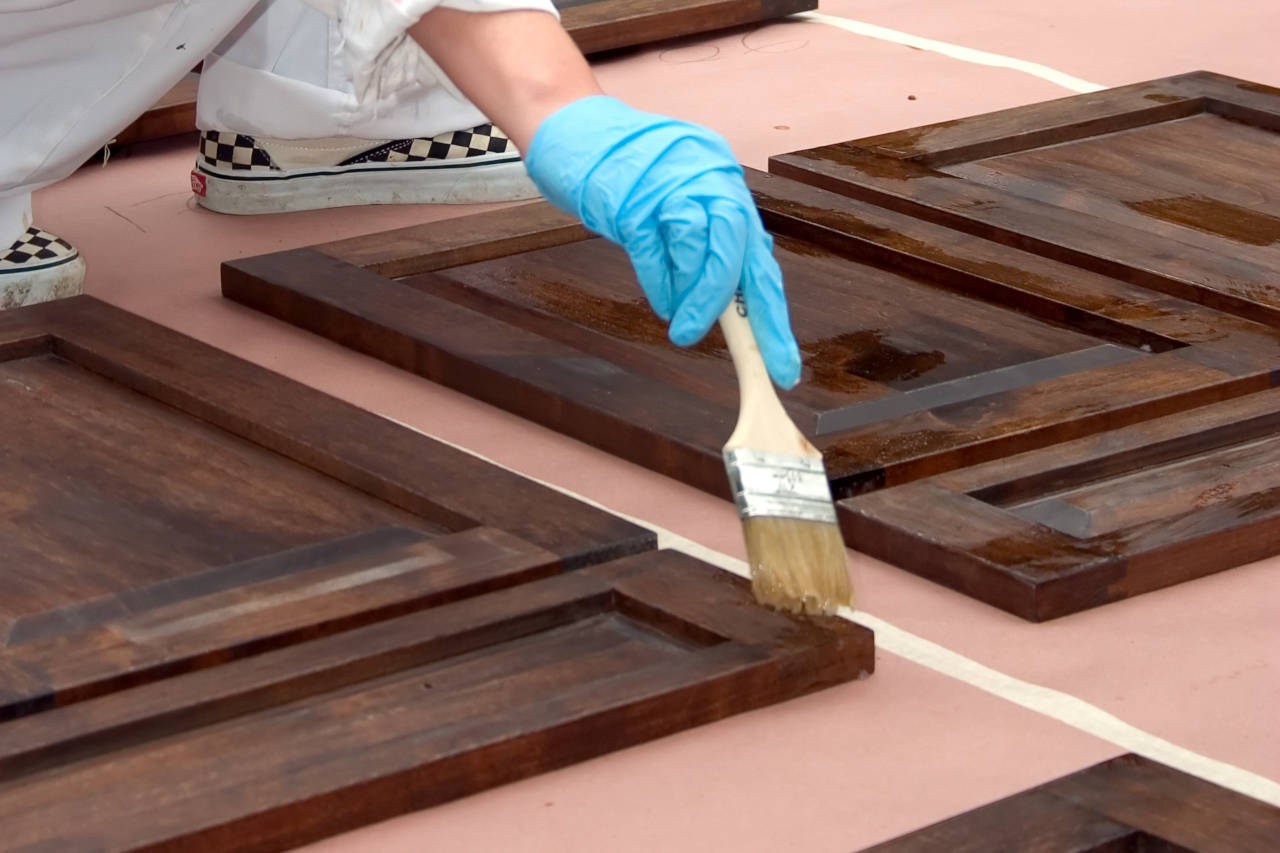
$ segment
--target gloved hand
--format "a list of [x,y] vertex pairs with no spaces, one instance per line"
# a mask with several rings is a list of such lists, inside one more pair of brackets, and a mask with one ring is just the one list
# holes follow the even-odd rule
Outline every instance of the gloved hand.
[[669,118],[643,113],[607,96],[592,96],[569,104],[542,121],[524,158],[535,185],[552,204],[579,217],[588,228],[625,247],[651,307],[669,326],[670,340],[686,347],[703,338],[741,286],[754,335],[773,380],[783,388],[792,388],[799,379],[801,363],[798,348],[790,327],[781,274],[772,252],[772,239],[765,231],[741,170],[726,140],[710,130]]

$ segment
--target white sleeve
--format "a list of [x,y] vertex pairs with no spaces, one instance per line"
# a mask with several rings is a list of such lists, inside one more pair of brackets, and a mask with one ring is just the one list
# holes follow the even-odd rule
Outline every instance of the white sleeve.
[[439,82],[460,99],[465,100],[436,63],[409,38],[406,31],[428,12],[438,7],[470,12],[494,12],[514,10],[537,10],[559,15],[551,0],[304,0],[335,20],[341,40],[340,53],[351,75],[357,97],[362,102],[377,102],[401,90],[411,89],[429,82]]

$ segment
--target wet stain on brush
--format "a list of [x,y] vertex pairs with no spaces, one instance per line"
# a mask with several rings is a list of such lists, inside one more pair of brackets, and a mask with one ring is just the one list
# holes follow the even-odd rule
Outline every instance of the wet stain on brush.
[[1199,195],[1155,199],[1137,202],[1126,202],[1127,206],[1143,215],[1251,245],[1266,246],[1280,241],[1280,218]]

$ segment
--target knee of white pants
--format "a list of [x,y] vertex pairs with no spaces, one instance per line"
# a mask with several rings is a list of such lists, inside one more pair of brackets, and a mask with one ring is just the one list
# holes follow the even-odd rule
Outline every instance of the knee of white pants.
[[[442,132],[470,128],[486,120],[481,112],[449,85],[440,70],[424,57],[415,81],[398,84],[388,96],[374,103],[362,103],[356,97],[337,22],[305,0],[261,0],[206,62],[198,96],[197,125],[202,129],[240,132],[248,135],[290,139],[348,136],[369,139],[387,139],[434,135]],[[443,0],[441,4],[476,12],[523,8],[555,12],[551,0]],[[341,4],[331,3],[335,15]],[[418,50],[411,43],[401,49]]]
[[332,21],[323,12],[301,0],[260,0],[235,28],[212,52],[217,56],[247,68],[265,71],[308,84],[324,87],[331,87],[330,68]]
[[284,139],[303,139],[343,136],[371,139],[393,139],[430,136],[443,132],[473,127],[485,121],[483,114],[469,102],[457,98],[442,86],[425,84],[401,91],[377,103],[360,103],[349,87],[335,88],[293,78],[265,69],[247,67],[224,56],[210,56],[201,75],[197,107],[197,126],[205,130],[219,130]]
[[254,0],[125,0],[106,12],[96,0],[72,0],[35,11],[5,13],[0,35],[0,51],[6,60],[0,67],[0,194],[31,190],[67,176],[175,84],[241,17]]
[[21,237],[32,223],[31,202],[31,192],[19,192],[5,196],[0,196],[0,252],[7,250],[13,243]]

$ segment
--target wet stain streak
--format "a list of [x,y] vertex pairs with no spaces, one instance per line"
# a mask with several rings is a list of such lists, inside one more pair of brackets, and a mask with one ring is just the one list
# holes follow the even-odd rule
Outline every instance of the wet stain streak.
[[879,330],[860,330],[813,342],[802,342],[806,365],[812,372],[812,380],[827,389],[854,391],[864,389],[868,382],[890,385],[919,377],[945,363],[945,354],[938,350],[914,352],[901,349],[885,342]]
[[1280,241],[1280,218],[1199,195],[1155,199],[1138,202],[1126,202],[1127,206],[1141,214],[1186,227],[1256,246],[1267,246]]
[[[550,280],[540,280],[533,289],[533,295],[541,307],[557,315],[568,318],[578,324],[630,343],[667,347],[671,347],[665,322],[658,317],[644,298],[628,300],[612,299],[585,292],[573,286]],[[707,336],[692,346],[683,349],[704,356],[727,356],[725,342],[718,326],[714,326]]]

